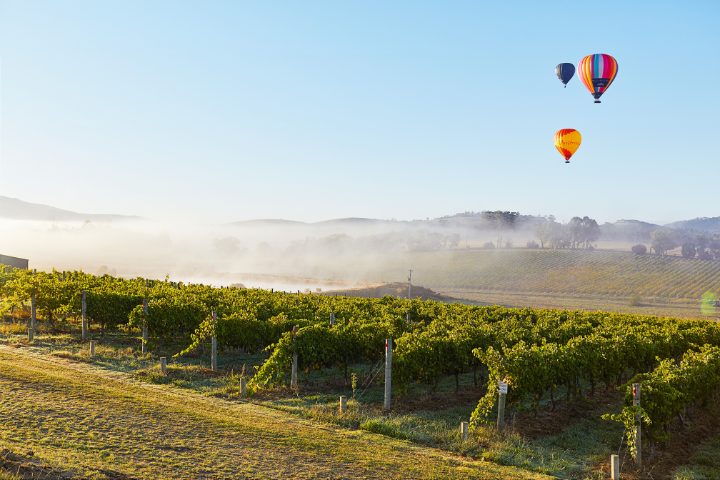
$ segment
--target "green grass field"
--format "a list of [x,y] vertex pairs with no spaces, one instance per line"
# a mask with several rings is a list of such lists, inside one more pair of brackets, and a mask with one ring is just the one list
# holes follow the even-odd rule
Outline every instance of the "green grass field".
[[[240,402],[231,402],[168,385],[154,385],[135,381],[126,373],[102,369],[90,364],[31,352],[25,348],[0,347],[0,414],[4,422],[0,434],[0,445],[6,457],[15,458],[21,478],[365,478],[466,478],[489,479],[541,479],[542,475],[461,456],[360,430],[351,430],[311,421],[271,408]],[[5,459],[6,476],[11,473],[10,462]]]

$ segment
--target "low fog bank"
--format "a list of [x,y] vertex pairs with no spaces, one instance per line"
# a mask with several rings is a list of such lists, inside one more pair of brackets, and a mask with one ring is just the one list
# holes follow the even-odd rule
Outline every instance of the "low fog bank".
[[388,258],[397,258],[408,252],[429,252],[462,248],[475,248],[491,242],[503,245],[523,244],[534,237],[529,229],[503,232],[409,222],[389,222],[354,220],[308,224],[263,221],[211,226],[131,220],[119,222],[59,222],[0,220],[0,253],[30,259],[30,267],[42,270],[81,269],[90,273],[119,275],[126,277],[142,276],[221,285],[240,284],[249,286],[290,290],[360,286],[378,282],[404,280],[407,272],[399,269],[395,278],[381,278],[376,275],[383,267]]
[[588,217],[576,217],[565,225],[550,217],[522,216],[516,212],[462,213],[443,218],[412,221],[389,221],[365,219],[345,219],[311,224],[273,220],[263,220],[221,225],[204,225],[184,223],[167,223],[134,219],[108,222],[78,221],[0,220],[0,254],[29,258],[31,269],[81,269],[87,272],[132,277],[138,276],[222,285],[241,284],[250,287],[285,289],[333,289],[389,282],[405,281],[414,259],[437,252],[449,252],[460,249],[501,249],[508,251],[532,248],[614,249],[629,251],[632,244],[648,239],[653,225],[630,221],[599,225]]

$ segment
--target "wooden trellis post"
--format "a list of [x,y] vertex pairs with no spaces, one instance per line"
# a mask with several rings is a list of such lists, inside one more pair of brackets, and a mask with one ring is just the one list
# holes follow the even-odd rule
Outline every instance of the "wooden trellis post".
[[212,319],[213,331],[211,341],[211,371],[217,371],[217,336],[216,332],[217,324],[217,315],[214,309],[212,312]]
[[385,348],[385,379],[384,402],[384,410],[390,410],[392,402],[391,400],[392,394],[392,362],[393,348],[392,337],[386,338]]
[[81,299],[81,337],[82,341],[86,340],[88,335],[87,328],[87,292],[83,289]]
[[[297,390],[298,388],[298,355],[296,351],[295,351],[292,358],[291,375],[291,388]],[[293,343],[295,343],[295,338],[299,329],[299,325],[295,325],[292,331],[293,339]]]

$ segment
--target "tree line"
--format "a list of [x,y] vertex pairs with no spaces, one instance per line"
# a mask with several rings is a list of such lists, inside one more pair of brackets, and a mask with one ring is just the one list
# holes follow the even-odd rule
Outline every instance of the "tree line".
[[565,224],[556,221],[555,217],[551,215],[544,219],[536,228],[536,236],[540,243],[540,248],[546,248],[563,249],[567,248],[574,249],[582,248],[589,249],[593,249],[593,243],[597,241],[601,235],[600,227],[595,219],[586,216],[582,217],[576,216]]
[[[720,260],[720,234],[694,233],[687,232],[669,229],[659,229],[652,232],[650,240],[651,249],[658,255],[666,255],[670,251],[680,248],[682,256],[686,258],[698,258],[704,260]],[[633,247],[634,252],[640,254],[647,252]]]

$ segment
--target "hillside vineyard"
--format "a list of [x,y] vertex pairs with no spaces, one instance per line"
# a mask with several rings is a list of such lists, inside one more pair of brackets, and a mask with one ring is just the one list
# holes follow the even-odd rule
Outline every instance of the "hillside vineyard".
[[[383,358],[385,338],[394,338],[394,381],[400,391],[413,384],[436,384],[442,378],[472,372],[475,382],[487,386],[471,419],[474,425],[487,421],[496,398],[495,386],[500,379],[509,384],[508,407],[541,408],[540,400],[549,397],[552,404],[560,393],[571,399],[591,394],[599,387],[616,387],[636,381],[649,385],[643,414],[651,440],[664,438],[664,428],[676,412],[693,402],[704,401],[719,390],[720,378],[716,370],[720,360],[720,327],[716,322],[609,313],[473,306],[387,297],[375,299],[324,296],[310,293],[288,293],[251,289],[221,288],[164,281],[95,276],[79,272],[34,272],[13,269],[0,275],[0,293],[5,304],[20,309],[33,300],[42,322],[79,321],[82,295],[85,291],[87,319],[104,330],[146,328],[151,341],[180,345],[176,356],[185,355],[215,339],[220,348],[235,348],[250,352],[270,351],[268,357],[248,384],[252,392],[288,383],[293,355],[297,355],[301,370],[337,369],[347,377],[348,365],[360,362],[377,362]],[[687,395],[663,396],[667,391],[681,387]],[[627,423],[628,414],[612,418]]]

